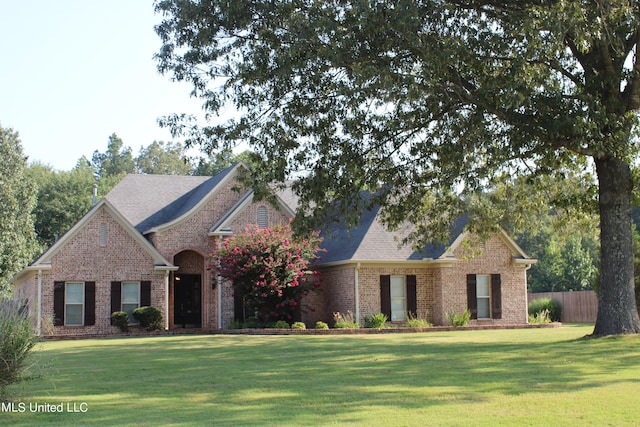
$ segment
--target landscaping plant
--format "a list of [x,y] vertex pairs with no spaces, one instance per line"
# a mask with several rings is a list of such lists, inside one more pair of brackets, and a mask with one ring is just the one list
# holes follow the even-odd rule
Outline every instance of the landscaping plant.
[[0,397],[4,396],[8,386],[18,382],[23,378],[24,374],[31,366],[28,359],[30,352],[38,341],[37,333],[28,315],[28,310],[17,301],[0,301]]
[[561,315],[562,309],[559,301],[546,297],[532,300],[528,306],[528,312],[529,316],[534,316],[541,312],[547,310],[549,313],[549,319],[553,322],[559,322],[561,319]]
[[222,277],[231,281],[234,293],[243,295],[249,312],[258,312],[259,321],[264,324],[280,320],[292,321],[295,314],[299,310],[302,297],[310,291],[320,286],[314,275],[318,273],[310,271],[309,266],[321,250],[319,246],[321,240],[316,232],[307,237],[295,235],[289,225],[279,225],[272,228],[259,228],[255,226],[224,240],[221,246],[212,253],[212,261],[210,268]]
[[386,315],[382,313],[378,313],[370,317],[368,316],[364,316],[364,324],[365,328],[371,328],[380,329],[386,327],[386,323],[388,319]]
[[117,326],[121,332],[129,332],[129,318],[127,313],[122,311],[118,311],[111,314],[111,321],[112,325]]
[[160,330],[163,328],[163,324],[162,313],[160,309],[153,307],[146,306],[144,307],[140,307],[134,310],[133,313],[134,318],[139,322],[140,326],[144,327],[147,331]]

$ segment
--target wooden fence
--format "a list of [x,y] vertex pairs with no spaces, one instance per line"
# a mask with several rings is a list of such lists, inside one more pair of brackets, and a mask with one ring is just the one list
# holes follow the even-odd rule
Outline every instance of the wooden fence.
[[557,292],[535,293],[528,294],[528,300],[529,302],[535,299],[547,297],[559,301],[562,309],[561,321],[568,323],[595,323],[597,315],[597,297],[594,291],[576,291],[572,292]]

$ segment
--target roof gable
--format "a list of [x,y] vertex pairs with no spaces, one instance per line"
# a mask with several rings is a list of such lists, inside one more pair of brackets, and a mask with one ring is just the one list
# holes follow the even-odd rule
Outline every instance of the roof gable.
[[234,176],[236,171],[244,165],[239,163],[226,169],[213,177],[193,176],[147,175],[128,175],[104,197],[141,233],[145,234],[161,228],[168,227],[188,217],[213,196],[222,185]]
[[102,199],[95,205],[65,234],[30,265],[15,277],[14,281],[23,276],[30,271],[41,269],[50,269],[52,258],[81,230],[88,224],[99,211],[103,209],[138,243],[141,248],[150,255],[157,269],[166,270],[173,270],[177,268],[168,261],[152,246],[150,242],[141,235],[108,200]]

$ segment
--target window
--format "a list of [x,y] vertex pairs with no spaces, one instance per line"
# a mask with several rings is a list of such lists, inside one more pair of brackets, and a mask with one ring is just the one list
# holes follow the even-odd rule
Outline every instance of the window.
[[487,319],[491,317],[490,306],[491,295],[490,288],[490,275],[476,275],[476,287],[477,309],[477,319]]
[[391,321],[400,321],[406,319],[406,291],[405,278],[402,276],[391,276],[390,281],[391,314]]
[[65,287],[65,318],[64,322],[65,326],[79,326],[83,325],[84,311],[84,283],[67,283]]
[[416,275],[398,276],[382,275],[380,278],[380,288],[381,304],[380,311],[387,316],[390,321],[401,321],[406,320],[409,313],[415,316],[417,309]]
[[267,210],[264,206],[260,206],[259,208],[258,206],[257,219],[258,226],[261,230],[262,229],[266,228],[268,225],[268,221]]
[[151,281],[130,281],[126,282],[114,281],[111,284],[111,313],[121,311],[126,312],[129,316],[129,322],[132,324],[137,324],[133,316],[133,312],[137,307],[151,306]]
[[54,311],[54,326],[89,326],[95,324],[95,282],[60,282],[56,281],[54,284]]
[[122,292],[121,311],[126,312],[129,317],[129,324],[138,324],[137,320],[133,317],[133,312],[136,308],[140,307],[140,286],[138,282],[122,282]]
[[481,275],[467,274],[467,291],[468,307],[471,312],[472,319],[502,319],[501,298],[501,274]]

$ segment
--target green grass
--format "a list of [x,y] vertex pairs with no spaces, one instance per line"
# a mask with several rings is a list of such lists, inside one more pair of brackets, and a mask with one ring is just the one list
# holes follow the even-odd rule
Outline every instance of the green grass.
[[[638,397],[640,393],[640,336],[613,337],[595,340],[579,339],[593,330],[591,326],[573,326],[551,329],[328,336],[314,335],[280,336],[178,336],[49,342],[38,345],[35,355],[41,365],[39,377],[10,388],[16,401],[26,404],[26,413],[0,413],[0,424],[16,426],[81,424],[154,426],[159,425],[269,425],[287,426],[376,425],[388,426],[457,425],[639,425]],[[87,413],[29,413],[29,403],[76,404],[86,403]]]

